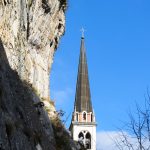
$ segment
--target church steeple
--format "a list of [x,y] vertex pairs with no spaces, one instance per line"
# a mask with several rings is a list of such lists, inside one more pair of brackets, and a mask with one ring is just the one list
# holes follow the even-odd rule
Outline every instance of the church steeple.
[[81,43],[80,50],[79,64],[78,67],[78,71],[76,87],[76,91],[74,107],[74,111],[72,117],[71,126],[70,124],[70,129],[72,136],[73,140],[77,141],[82,145],[83,145],[85,149],[92,150],[96,150],[96,128],[95,115],[92,106],[91,98],[89,81],[88,72],[88,68],[86,55],[84,39],[84,35],[82,31]]
[[75,103],[76,111],[80,112],[84,111],[88,112],[92,112],[92,107],[91,98],[89,82],[88,71],[88,69],[86,55],[84,39],[83,34],[81,40],[80,53],[78,69],[78,75],[77,79],[76,90]]

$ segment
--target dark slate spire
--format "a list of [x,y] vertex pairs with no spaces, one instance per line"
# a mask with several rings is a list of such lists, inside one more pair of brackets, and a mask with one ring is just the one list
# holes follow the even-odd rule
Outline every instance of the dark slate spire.
[[92,112],[92,107],[90,91],[89,81],[88,74],[88,69],[86,55],[84,43],[84,37],[82,36],[81,40],[80,55],[78,69],[78,74],[76,88],[75,105],[75,110],[79,112],[85,111],[90,112]]

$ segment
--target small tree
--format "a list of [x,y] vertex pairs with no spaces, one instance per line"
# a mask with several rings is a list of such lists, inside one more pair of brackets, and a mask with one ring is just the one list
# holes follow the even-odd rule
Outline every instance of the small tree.
[[129,120],[128,122],[124,124],[124,129],[119,129],[120,132],[119,133],[118,138],[114,140],[114,141],[116,145],[117,149],[122,150],[150,150],[150,96],[148,92],[146,99],[145,97],[145,106],[143,110],[141,107],[141,106],[136,105],[136,112],[134,115],[130,113],[129,116]]

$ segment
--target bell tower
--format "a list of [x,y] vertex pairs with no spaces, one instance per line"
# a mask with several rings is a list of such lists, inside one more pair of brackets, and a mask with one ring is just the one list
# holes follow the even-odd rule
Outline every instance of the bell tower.
[[93,111],[91,98],[89,81],[88,74],[88,69],[86,55],[85,47],[84,42],[84,37],[82,34],[81,40],[80,55],[79,59],[78,72],[76,87],[76,91],[74,107],[74,111],[72,115],[72,119],[70,127],[71,134],[74,141],[78,141],[81,144],[88,150],[96,150],[96,124],[94,111]]

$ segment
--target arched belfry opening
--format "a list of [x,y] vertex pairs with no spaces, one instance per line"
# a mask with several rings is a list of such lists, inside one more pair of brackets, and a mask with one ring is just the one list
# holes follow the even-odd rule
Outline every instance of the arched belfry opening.
[[85,147],[85,148],[90,149],[91,149],[91,135],[88,131],[88,133],[86,133],[85,140],[86,138]]
[[83,144],[83,147],[87,149],[91,149],[91,133],[90,135],[89,131],[81,131],[78,136],[78,141],[82,146]]
[[77,141],[78,142],[84,146],[87,150],[96,150],[96,128],[95,115],[93,111],[92,103],[91,98],[90,87],[88,73],[88,68],[86,54],[84,41],[84,37],[82,35],[81,40],[80,55],[79,60],[78,71],[76,87],[75,101],[74,106],[74,111],[72,117],[72,121],[69,129],[70,129],[72,136],[73,140]]
[[80,132],[78,136],[78,140],[80,144],[81,143],[83,146],[84,144],[84,136],[83,132]]

